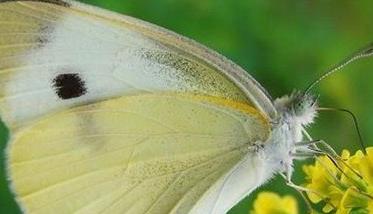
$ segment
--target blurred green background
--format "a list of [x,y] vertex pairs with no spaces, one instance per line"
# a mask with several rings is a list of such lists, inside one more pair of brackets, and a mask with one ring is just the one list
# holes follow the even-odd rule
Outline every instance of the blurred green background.
[[[357,49],[373,40],[373,1],[369,0],[352,1],[348,0],[286,0],[278,1],[256,0],[99,0],[85,0],[85,2],[132,16],[154,23],[196,40],[221,53],[243,67],[261,83],[274,98],[289,93],[294,89],[303,89],[326,69]],[[359,62],[347,67],[343,72],[329,78],[321,83],[316,92],[321,95],[320,100],[321,106],[346,108],[354,112],[359,119],[363,137],[367,144],[373,145],[373,118],[372,114],[373,104],[373,58]],[[356,132],[349,116],[342,113],[326,112],[320,114],[314,126],[308,128],[315,139],[323,139],[339,151],[344,147],[355,152],[358,148],[358,142]],[[4,151],[1,157],[0,188],[0,213],[20,213],[8,189],[5,173]],[[265,189],[278,192],[282,194],[298,194],[288,187],[281,178],[276,178],[257,191]],[[231,214],[247,213],[251,209],[254,193],[231,210]],[[1,125],[1,149],[5,150],[7,135],[6,128]],[[296,165],[295,181],[301,184],[303,175],[299,166],[303,162]],[[300,201],[301,210],[305,213],[304,204]]]

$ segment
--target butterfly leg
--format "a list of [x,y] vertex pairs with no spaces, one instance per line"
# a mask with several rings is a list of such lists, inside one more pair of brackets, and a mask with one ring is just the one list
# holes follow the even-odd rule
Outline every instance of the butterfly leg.
[[[292,155],[295,159],[303,159],[313,157],[317,157],[314,155],[324,155],[328,157],[333,163],[338,170],[342,173],[345,174],[341,166],[342,165],[348,168],[352,172],[359,177],[362,178],[362,176],[354,169],[347,163],[343,159],[343,158],[338,155],[331,146],[324,141],[322,140],[313,140],[315,141],[303,142],[297,143],[296,146],[297,147],[301,150],[303,150],[302,152],[297,152]],[[321,149],[316,145],[321,145],[323,148]],[[304,151],[304,147],[306,148],[306,151]],[[315,147],[312,147],[312,145],[315,145]]]
[[[317,155],[321,155],[322,149],[321,151],[318,147],[319,144],[326,144],[324,141],[320,140],[313,140],[307,132],[306,135],[309,140],[296,143],[295,144],[295,149],[293,153],[291,153],[291,156],[295,159],[301,159],[316,158]],[[286,167],[285,174],[284,173],[280,173],[281,176],[286,180],[286,184],[294,189],[300,194],[304,201],[308,209],[308,213],[312,213],[312,207],[311,203],[306,194],[307,193],[312,193],[322,198],[328,203],[328,199],[326,197],[319,193],[315,191],[299,185],[294,184],[291,179],[292,177],[292,167],[288,166],[290,167]],[[330,205],[334,207],[332,204]]]
[[330,204],[333,208],[336,208],[333,204],[329,202],[328,198],[322,195],[322,194],[308,188],[294,184],[292,181],[287,179],[287,176],[282,173],[279,174],[286,180],[286,185],[292,188],[298,192],[301,196],[305,203],[307,207],[308,213],[312,213],[313,210],[312,207],[311,203],[306,194],[307,193],[311,193],[316,195],[323,199],[326,203]]
[[[355,170],[338,155],[325,141],[321,140],[311,140],[309,141],[300,142],[295,144],[295,153],[291,154],[294,159],[298,159],[315,158],[330,176],[338,182],[338,179],[327,164],[323,163],[317,156],[322,155],[327,157],[339,171],[343,174],[349,179],[349,175],[347,175],[343,169],[343,166],[346,167],[357,176],[361,177],[361,175]],[[301,186],[294,184],[291,180],[291,170],[287,170],[285,174],[280,174],[286,181],[287,185],[291,187],[297,191],[302,197],[306,203],[309,211],[313,211],[312,210],[311,204],[305,193],[309,193],[314,194],[321,198],[324,201],[330,205],[331,207],[336,208],[330,201],[330,199],[322,194],[314,190]]]
[[[342,165],[348,168],[355,174],[359,177],[361,177],[361,175],[344,161],[325,141],[321,140],[311,140],[313,141],[295,143],[295,148],[296,146],[295,152],[290,155],[295,159],[300,160],[311,158],[315,158],[317,161],[316,156],[321,155],[323,155],[329,158],[330,160],[340,172],[344,174],[344,172],[342,169],[341,165]],[[321,148],[320,148],[316,145],[320,145],[323,147]]]

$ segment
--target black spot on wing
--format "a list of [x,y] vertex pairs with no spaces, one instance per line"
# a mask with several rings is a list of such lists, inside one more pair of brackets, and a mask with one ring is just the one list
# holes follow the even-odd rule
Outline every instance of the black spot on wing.
[[59,5],[65,7],[70,7],[71,5],[67,2],[60,0],[0,0],[0,3],[7,2],[28,2],[26,1],[31,2],[39,2],[52,4]]
[[85,83],[77,73],[64,73],[66,74],[61,74],[54,78],[53,81],[53,86],[55,90],[57,95],[62,99],[70,99],[79,97],[87,93],[87,89],[85,85]]

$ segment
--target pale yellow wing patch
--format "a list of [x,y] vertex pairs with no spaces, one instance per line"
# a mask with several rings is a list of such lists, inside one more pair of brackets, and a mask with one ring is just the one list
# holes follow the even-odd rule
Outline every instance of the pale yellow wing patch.
[[75,108],[43,118],[31,126],[18,131],[13,135],[8,152],[9,158],[8,162],[9,174],[17,199],[24,210],[34,213],[52,213],[58,211],[62,213],[101,213],[169,213],[187,213],[209,188],[226,174],[244,157],[249,155],[249,148],[255,141],[265,141],[269,133],[269,127],[264,117],[253,108],[245,104],[209,97],[173,94],[145,95],[124,97]]

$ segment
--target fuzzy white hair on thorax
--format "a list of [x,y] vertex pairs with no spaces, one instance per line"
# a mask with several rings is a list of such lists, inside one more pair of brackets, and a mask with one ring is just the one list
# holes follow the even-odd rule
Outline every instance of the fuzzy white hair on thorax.
[[314,96],[300,92],[294,92],[291,94],[278,98],[274,101],[274,105],[279,114],[279,121],[275,123],[271,136],[268,140],[264,147],[264,151],[263,152],[267,158],[268,165],[272,167],[274,171],[286,174],[288,182],[291,182],[291,180],[293,169],[293,160],[298,158],[294,155],[303,151],[309,152],[307,145],[297,144],[303,142],[303,136],[302,131],[304,127],[313,123],[314,119],[317,115],[317,104],[316,99]]

